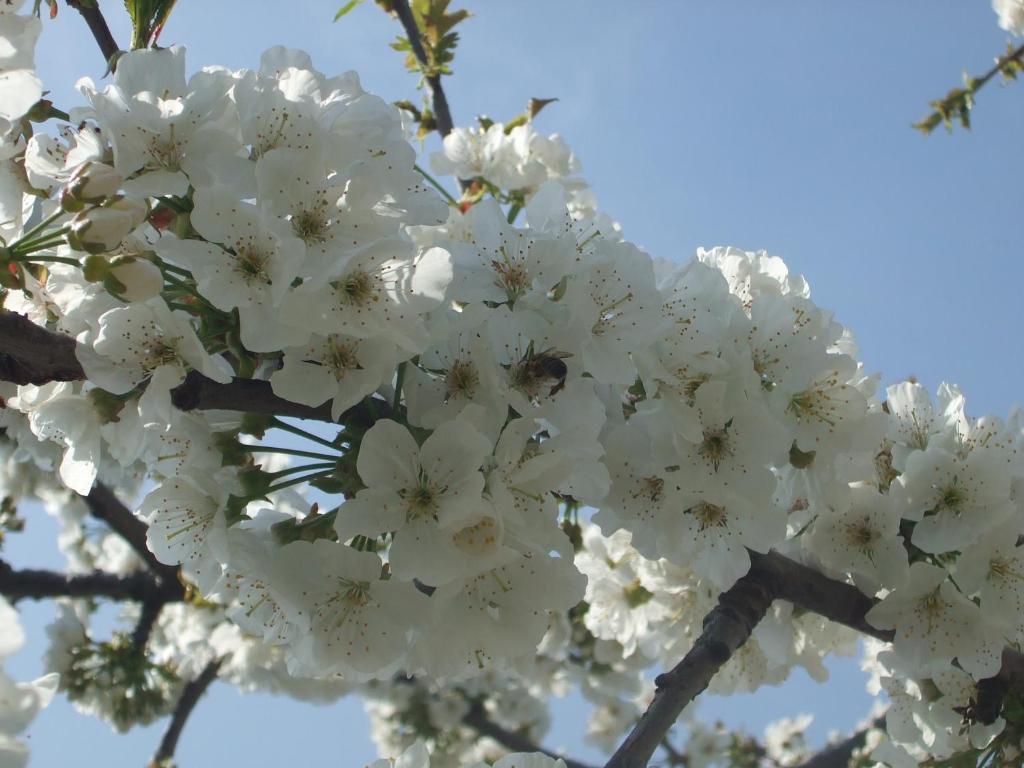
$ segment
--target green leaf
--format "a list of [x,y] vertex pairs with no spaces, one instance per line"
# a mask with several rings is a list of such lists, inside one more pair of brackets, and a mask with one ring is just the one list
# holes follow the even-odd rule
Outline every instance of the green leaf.
[[541,112],[546,106],[554,102],[558,101],[558,98],[549,98],[543,99],[532,97],[529,101],[527,110],[531,119]]
[[133,28],[132,43],[132,50],[154,46],[170,14],[174,8],[177,0],[124,0],[125,7],[132,21]]
[[365,0],[350,0],[338,10],[333,18],[333,22],[338,22],[343,17],[353,10]]

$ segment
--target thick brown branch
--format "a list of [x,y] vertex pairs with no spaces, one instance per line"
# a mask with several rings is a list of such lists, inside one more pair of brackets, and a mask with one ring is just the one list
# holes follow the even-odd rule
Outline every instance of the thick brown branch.
[[892,641],[893,631],[879,629],[869,624],[864,617],[876,601],[865,595],[853,585],[837,581],[814,569],[796,562],[776,552],[765,555],[750,551],[752,570],[770,575],[775,585],[775,597],[849,627],[863,634],[885,641]]
[[510,731],[495,723],[489,718],[479,702],[474,702],[471,706],[470,710],[463,719],[463,723],[474,730],[479,734],[493,739],[511,752],[541,752],[552,757],[562,759],[568,768],[592,768],[585,764],[543,749],[527,737],[515,732]]
[[719,603],[704,620],[703,632],[681,662],[669,672],[657,677],[654,699],[635,727],[606,765],[606,768],[644,768],[685,707],[706,688],[715,674],[746,641],[755,627],[765,615],[774,598],[774,574],[752,565],[750,572],[719,597]]
[[[182,411],[220,409],[332,422],[330,401],[318,407],[313,407],[289,401],[274,394],[268,381],[237,378],[227,385],[212,381],[196,371],[191,371],[182,385],[171,391],[172,403]],[[341,415],[339,422],[351,426],[369,427],[379,418],[387,418],[392,414],[388,402],[375,397],[370,403],[364,401],[349,409]]]
[[877,718],[868,726],[858,731],[842,741],[826,747],[801,764],[796,768],[847,768],[851,757],[855,751],[863,747],[871,730],[885,728],[885,719],[884,715]]
[[21,384],[43,384],[54,381],[72,381],[84,379],[85,374],[75,354],[76,341],[67,335],[54,333],[13,312],[0,311],[0,380]]
[[142,571],[123,576],[101,571],[77,575],[69,575],[52,571],[32,569],[15,569],[5,562],[0,560],[0,593],[13,602],[22,599],[45,599],[59,597],[82,598],[102,598],[143,602],[167,602],[171,597],[170,590],[149,573]]
[[[42,384],[52,381],[71,381],[84,380],[86,376],[75,354],[76,342],[71,337],[48,330],[13,312],[0,310],[0,380],[23,384]],[[267,381],[251,379],[235,379],[229,384],[219,384],[192,370],[184,383],[171,392],[172,402],[181,410],[222,409],[332,422],[330,403],[312,407],[288,401],[275,395]],[[352,426],[368,426],[378,419],[391,416],[391,408],[383,399],[375,398],[370,402],[364,401],[343,413],[339,422]]]
[[102,521],[123,538],[155,574],[164,581],[177,584],[177,568],[160,562],[147,546],[147,526],[132,513],[115,495],[109,488],[97,482],[88,495],[82,497],[89,509],[92,516]]
[[150,768],[158,768],[170,761],[173,757],[182,731],[191,713],[202,696],[217,677],[222,660],[218,659],[208,663],[198,677],[191,681],[185,686],[173,712],[171,720],[165,732],[150,764]]
[[114,39],[97,2],[81,2],[81,0],[66,0],[68,6],[78,11],[83,17],[99,47],[109,69],[113,71],[115,64],[115,57],[119,50],[119,47]]

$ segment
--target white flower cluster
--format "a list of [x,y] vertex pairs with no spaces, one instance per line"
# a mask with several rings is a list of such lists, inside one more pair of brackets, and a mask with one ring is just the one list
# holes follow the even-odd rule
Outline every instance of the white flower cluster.
[[[58,674],[50,673],[30,683],[16,683],[0,668],[0,763],[7,768],[22,768],[28,762],[28,748],[15,738],[25,730],[40,710],[48,705],[57,688]],[[0,661],[19,650],[23,646],[25,639],[16,611],[4,598],[0,596]]]
[[[128,52],[105,88],[79,82],[88,103],[56,137],[15,124],[40,98],[30,59],[38,25],[0,9],[0,30],[11,51],[0,77],[25,98],[5,103],[0,199],[6,308],[76,339],[86,381],[3,387],[10,463],[56,471],[67,490],[86,495],[101,480],[127,499],[148,491],[136,512],[148,525],[148,546],[162,562],[179,567],[203,604],[166,609],[153,638],[157,660],[191,678],[202,660],[231,656],[222,677],[302,695],[329,696],[362,681],[385,718],[417,708],[435,733],[480,698],[511,728],[547,727],[542,698],[575,681],[596,706],[590,737],[607,747],[635,718],[649,692],[644,670],[677,662],[700,633],[702,617],[750,567],[750,552],[782,551],[882,599],[867,619],[896,637],[884,650],[886,689],[912,716],[890,719],[891,754],[945,756],[968,742],[934,739],[956,708],[921,693],[936,688],[959,703],[972,683],[998,672],[1003,647],[1024,642],[1022,424],[967,416],[960,391],[943,385],[936,405],[915,382],[895,385],[880,399],[847,330],[811,301],[809,287],[776,257],[726,248],[702,250],[684,264],[651,259],[596,213],[567,146],[524,125],[453,131],[433,169],[518,195],[507,212],[495,196],[452,207],[426,185],[396,109],[361,88],[355,73],[326,78],[302,52],[272,48],[256,71],[208,67],[187,78],[182,48]],[[822,679],[826,654],[852,652],[854,634],[778,602],[712,686],[725,693],[780,682],[796,664]],[[329,416],[341,426],[325,435],[284,419],[261,421],[229,411],[181,411],[173,394],[192,371],[212,385],[266,386],[279,398]],[[74,505],[61,512],[67,549],[80,567],[128,573],[139,560],[113,542],[88,540]],[[62,620],[73,647],[88,635],[73,611]],[[9,471],[4,495],[41,494]],[[113,705],[84,694],[83,705],[103,712]],[[462,685],[460,695],[439,692],[438,681]],[[467,744],[448,751],[481,760]],[[305,448],[274,445],[301,435]]]
[[992,0],[993,9],[997,14],[1000,27],[1014,35],[1019,36],[1024,35],[1024,2],[1021,0]]

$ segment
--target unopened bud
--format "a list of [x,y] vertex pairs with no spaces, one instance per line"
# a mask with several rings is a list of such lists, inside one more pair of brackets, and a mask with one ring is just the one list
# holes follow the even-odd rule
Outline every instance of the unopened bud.
[[128,302],[144,301],[159,295],[164,286],[163,276],[158,267],[149,260],[129,256],[115,258],[107,275],[118,283],[121,289],[113,292],[122,300]]
[[78,167],[60,192],[61,207],[68,212],[79,212],[88,204],[99,204],[114,196],[120,188],[124,178],[112,167],[103,163],[88,161]]
[[144,202],[121,197],[104,206],[91,208],[78,214],[72,222],[68,242],[74,249],[94,253],[108,252],[118,247],[122,240],[145,220],[149,209]]

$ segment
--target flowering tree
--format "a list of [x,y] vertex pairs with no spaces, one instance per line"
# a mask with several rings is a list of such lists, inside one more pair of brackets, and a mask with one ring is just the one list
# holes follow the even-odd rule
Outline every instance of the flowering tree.
[[[208,67],[186,79],[185,50],[155,45],[174,2],[127,2],[135,28],[130,52],[118,48],[94,0],[68,1],[86,20],[112,72],[107,83],[79,82],[86,104],[64,111],[46,99],[32,60],[42,22],[15,0],[0,4],[0,113],[2,140],[0,369],[3,530],[19,529],[18,503],[36,499],[60,518],[67,573],[18,569],[0,561],[0,591],[8,600],[55,599],[47,678],[19,685],[0,675],[0,758],[19,766],[28,755],[14,738],[59,686],[78,706],[122,729],[171,715],[152,763],[169,765],[188,715],[213,679],[325,701],[355,692],[367,699],[382,756],[410,765],[552,766],[542,743],[548,697],[575,683],[594,706],[589,732],[619,768],[662,762],[678,766],[1018,765],[1024,726],[1024,549],[1024,429],[1019,416],[971,418],[958,388],[944,384],[934,398],[912,380],[877,391],[878,378],[862,370],[850,332],[812,302],[807,283],[770,255],[715,247],[682,264],[655,260],[632,244],[597,206],[566,143],[533,128],[544,99],[507,121],[455,128],[443,89],[465,13],[440,0],[378,0],[404,30],[395,46],[422,77],[423,102],[391,105],[363,90],[354,72],[328,78],[301,51],[271,48],[254,71]],[[853,652],[859,637],[886,706],[871,714],[860,732],[811,756],[800,721],[781,722],[762,742],[687,718],[687,706],[706,688],[728,694],[783,680],[796,665],[821,678],[825,656]],[[957,105],[936,104],[937,124],[966,116],[975,92],[996,73],[1015,75],[1024,49],[1013,49]],[[15,611],[0,601],[0,657],[21,644]],[[103,601],[122,603],[122,631],[100,636],[93,615]],[[421,162],[409,138],[441,134],[444,151]],[[1024,5],[996,3],[1006,29],[1022,33]]]

